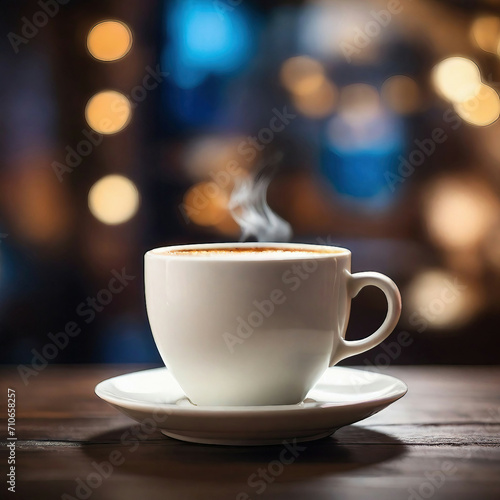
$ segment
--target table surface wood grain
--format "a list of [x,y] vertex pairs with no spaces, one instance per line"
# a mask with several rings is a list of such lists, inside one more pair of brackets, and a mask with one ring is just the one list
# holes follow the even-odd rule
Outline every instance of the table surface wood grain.
[[[500,367],[391,367],[381,371],[405,380],[410,390],[407,395],[385,410],[357,424],[342,428],[329,438],[306,444],[295,461],[256,486],[249,478],[279,458],[280,446],[252,447],[227,447],[190,444],[167,438],[157,432],[131,443],[122,437],[137,434],[137,424],[95,396],[94,387],[100,380],[146,367],[133,366],[49,366],[24,385],[15,367],[1,367],[2,394],[0,403],[1,431],[0,469],[2,473],[1,498],[10,498],[5,479],[9,454],[7,447],[7,388],[16,390],[16,493],[12,498],[27,499],[192,499],[372,499],[470,499],[475,500],[500,499]],[[119,452],[124,460],[108,474],[109,469],[95,475],[95,467],[108,460],[113,452]]]

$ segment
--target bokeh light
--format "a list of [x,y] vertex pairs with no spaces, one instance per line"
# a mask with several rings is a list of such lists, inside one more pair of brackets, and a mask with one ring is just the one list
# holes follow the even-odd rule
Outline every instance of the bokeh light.
[[366,122],[379,115],[381,108],[380,97],[376,88],[370,85],[361,83],[349,85],[341,89],[339,101],[339,113],[346,122],[353,124]]
[[232,186],[235,177],[252,167],[254,161],[242,161],[241,155],[238,151],[238,147],[242,142],[246,140],[246,136],[224,136],[212,134],[197,137],[187,142],[183,152],[183,164],[188,177],[194,181],[200,181],[210,177],[224,188]]
[[113,225],[124,223],[133,217],[139,208],[140,198],[138,190],[134,183],[129,179],[121,175],[114,174],[103,177],[93,185],[89,192],[88,199],[89,208],[92,214],[100,221],[106,224]]
[[418,110],[421,104],[421,97],[418,85],[412,78],[404,75],[394,75],[386,80],[382,87],[381,93],[384,101],[390,109],[399,114],[409,114]]
[[216,183],[212,181],[207,182],[201,182],[194,185],[185,193],[183,203],[183,212],[195,223],[201,226],[213,226],[222,222],[229,214],[228,206],[229,198],[229,194]]
[[122,22],[114,20],[103,21],[95,25],[90,31],[87,38],[87,47],[91,55],[95,58],[102,61],[115,61],[124,57],[130,50],[132,46],[132,33],[128,26]]
[[167,47],[163,55],[163,65],[169,68],[172,80],[182,89],[193,89],[201,85],[210,74],[225,75],[239,70],[245,65],[253,51],[254,40],[256,30],[252,29],[252,24],[245,5],[238,5],[238,8],[209,0],[176,0],[168,2],[166,10],[168,41]]
[[478,66],[472,61],[466,58],[457,56],[448,58],[440,62],[433,68],[432,75],[432,82],[437,91],[445,98],[452,102],[459,103],[471,98],[477,94],[481,85],[481,78]]
[[286,60],[283,64],[280,73],[280,79],[284,87],[294,94],[299,96],[312,94],[320,88],[325,82],[324,68],[320,62],[307,56],[297,56]]
[[213,225],[213,228],[219,233],[229,236],[235,237],[241,234],[241,229],[237,223],[231,215],[229,210],[224,217],[218,222]]
[[483,84],[475,96],[460,103],[456,103],[454,107],[459,116],[471,125],[480,126],[486,126],[495,122],[500,117],[500,100],[496,91],[490,87]]
[[410,323],[417,323],[433,329],[452,329],[463,325],[473,318],[479,309],[480,301],[480,293],[474,284],[443,269],[428,269],[416,275],[407,288],[406,293],[402,293],[406,306],[406,312],[409,316]]
[[293,102],[296,109],[304,115],[311,118],[322,118],[331,114],[335,108],[337,100],[338,92],[336,88],[332,83],[325,79],[324,79],[320,86],[315,88],[311,92],[293,95]]
[[106,90],[98,93],[91,97],[86,105],[85,114],[86,121],[92,129],[99,133],[106,134],[114,134],[124,129],[128,124],[131,118],[132,109],[130,101],[122,94],[113,90]]
[[491,228],[498,218],[499,204],[495,196],[486,185],[480,183],[474,179],[445,177],[440,179],[427,189],[424,201],[424,208],[427,228],[430,238],[438,245],[446,249],[453,250],[465,249],[473,247],[480,243],[486,236]]
[[[59,244],[70,234],[75,212],[70,196],[60,183],[54,183],[52,172],[43,168],[22,168],[10,173],[8,178],[4,176],[4,184],[2,192],[2,204],[9,214],[16,232],[14,236],[18,236],[22,239],[31,243],[49,246]],[[47,158],[37,158],[43,166],[42,160],[48,161]]]
[[498,55],[500,38],[500,18],[493,16],[480,16],[474,20],[471,26],[471,36],[474,42],[483,50]]

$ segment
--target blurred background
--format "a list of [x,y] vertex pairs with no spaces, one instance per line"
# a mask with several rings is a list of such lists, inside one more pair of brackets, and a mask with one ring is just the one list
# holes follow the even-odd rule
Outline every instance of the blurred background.
[[[242,233],[230,213],[231,192],[241,179],[273,158],[275,173],[266,196],[270,207],[293,227],[292,241],[343,245],[353,250],[353,271],[376,270],[392,276],[403,292],[403,316],[389,344],[348,360],[344,364],[435,363],[498,363],[500,306],[500,0],[339,1],[160,0],[44,0],[2,2],[0,65],[0,362],[29,363],[38,355],[52,362],[160,362],[146,318],[143,290],[143,253],[150,248],[175,243],[238,241]],[[385,317],[386,301],[378,290],[365,289],[353,302],[348,338],[360,338],[372,332]],[[67,329],[77,333],[54,351],[45,347]]]

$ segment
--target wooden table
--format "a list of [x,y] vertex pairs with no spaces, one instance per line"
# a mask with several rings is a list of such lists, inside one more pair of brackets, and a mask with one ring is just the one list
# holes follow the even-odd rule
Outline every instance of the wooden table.
[[[103,379],[143,367],[49,366],[24,386],[14,367],[1,368],[2,391],[1,404],[1,469],[2,473],[1,498],[38,499],[191,499],[341,499],[470,499],[475,500],[500,499],[500,369],[492,367],[394,367],[383,371],[401,378],[409,385],[409,392],[404,398],[380,413],[358,424],[343,428],[332,437],[306,444],[294,462],[283,467],[280,473],[254,486],[248,484],[249,477],[279,458],[281,447],[225,447],[190,444],[166,438],[157,433],[132,441],[139,431],[134,422],[94,396],[94,385]],[[5,446],[7,434],[6,407],[8,386],[16,390],[16,495],[10,496],[5,479],[8,457]],[[118,454],[124,460],[110,472],[106,467],[98,474],[95,467]]]

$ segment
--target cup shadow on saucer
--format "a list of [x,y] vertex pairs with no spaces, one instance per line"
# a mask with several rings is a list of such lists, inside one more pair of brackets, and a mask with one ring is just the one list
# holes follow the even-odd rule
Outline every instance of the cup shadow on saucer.
[[[288,440],[288,451],[284,452],[286,444],[263,446],[227,446],[194,444],[163,437],[158,431],[143,440],[122,438],[133,435],[126,427],[92,436],[88,446],[83,446],[82,451],[96,462],[104,460],[111,451],[118,450],[124,456],[124,462],[116,469],[122,474],[132,477],[165,482],[174,481],[179,487],[179,482],[189,489],[194,481],[201,488],[205,485],[217,483],[221,490],[238,492],[249,490],[248,479],[261,468],[267,469],[273,461],[279,472],[273,479],[273,483],[306,482],[315,478],[328,477],[332,478],[347,472],[371,466],[400,457],[407,453],[408,448],[402,441],[386,434],[363,427],[350,425],[340,429],[332,436],[315,441],[296,443]],[[275,463],[285,456],[288,463],[282,462],[282,467]],[[249,495],[256,493],[250,489]]]

